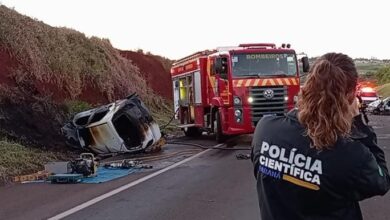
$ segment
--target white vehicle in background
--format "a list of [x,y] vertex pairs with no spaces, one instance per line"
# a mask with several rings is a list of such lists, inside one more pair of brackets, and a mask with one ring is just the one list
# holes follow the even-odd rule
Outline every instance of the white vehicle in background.
[[362,100],[363,104],[369,104],[375,101],[380,100],[380,99],[377,93],[373,88],[369,87],[362,87],[358,92],[358,96],[360,96]]
[[372,114],[378,115],[379,114],[390,114],[390,97],[388,97],[382,100],[377,100],[368,104],[367,109],[366,107],[367,112],[371,113]]

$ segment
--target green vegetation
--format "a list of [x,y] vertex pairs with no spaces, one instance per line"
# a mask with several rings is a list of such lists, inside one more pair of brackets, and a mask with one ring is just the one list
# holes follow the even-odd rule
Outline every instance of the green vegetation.
[[389,83],[390,81],[390,64],[389,66],[385,66],[381,68],[376,71],[375,76],[380,84]]
[[359,73],[360,74],[372,74],[374,73],[386,65],[383,63],[373,63],[369,62],[365,63],[356,62],[356,66]]
[[386,83],[388,84],[385,84],[381,86],[380,85],[377,89],[378,92],[383,98],[390,97],[390,83]]
[[86,102],[78,100],[69,100],[64,102],[67,108],[69,115],[72,116],[80,112],[88,110],[94,107],[90,104]]
[[12,142],[5,140],[0,140],[0,182],[6,182],[10,180],[9,178],[20,175],[24,175],[36,172],[44,169],[44,164],[50,161],[62,160],[66,158],[62,154],[45,151],[36,149],[32,149],[21,145],[17,143]]
[[155,120],[160,126],[161,131],[167,133],[167,132],[172,133],[178,132],[179,130],[178,126],[177,128],[178,122],[176,119],[172,119],[172,118],[174,114],[170,107],[171,106],[165,106],[163,112],[157,112],[152,110],[152,115]]

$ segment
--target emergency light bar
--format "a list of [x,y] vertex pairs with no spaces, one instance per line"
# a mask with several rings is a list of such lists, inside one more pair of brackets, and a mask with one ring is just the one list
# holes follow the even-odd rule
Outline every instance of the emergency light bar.
[[360,90],[363,92],[374,92],[374,89],[370,87],[364,87]]
[[239,47],[267,47],[276,48],[275,44],[271,43],[251,43],[249,44],[240,44]]

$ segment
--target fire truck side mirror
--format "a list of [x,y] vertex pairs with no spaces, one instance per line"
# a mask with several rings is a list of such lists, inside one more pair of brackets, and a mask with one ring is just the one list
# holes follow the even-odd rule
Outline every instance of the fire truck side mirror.
[[227,79],[227,73],[228,65],[227,58],[223,57],[221,58],[217,58],[214,66],[215,70],[216,73],[219,74],[220,77],[224,79]]
[[301,59],[303,71],[305,73],[309,72],[310,66],[308,57],[304,56],[306,57],[302,57]]
[[222,69],[222,60],[221,58],[217,58],[215,61],[214,68],[214,72],[216,73],[220,73]]

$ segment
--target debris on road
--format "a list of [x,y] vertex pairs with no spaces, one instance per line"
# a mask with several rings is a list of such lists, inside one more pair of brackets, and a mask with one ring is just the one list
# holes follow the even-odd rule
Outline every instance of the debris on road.
[[237,160],[246,160],[250,159],[250,154],[237,154],[236,156]]
[[82,153],[79,158],[71,161],[55,162],[51,162],[45,165],[45,171],[41,171],[35,174],[15,177],[14,182],[28,183],[37,182],[37,181],[42,182],[48,181],[52,183],[59,183],[70,184],[82,182],[83,183],[100,183],[110,181],[114,179],[128,175],[141,169],[152,169],[153,165],[145,164],[140,160],[126,159],[119,161],[112,161],[102,165],[98,166],[96,159],[92,153]]
[[148,109],[135,93],[122,100],[118,100],[113,103],[79,113],[74,116],[73,121],[65,125],[61,130],[67,139],[68,144],[83,149],[89,148],[97,154],[141,151],[151,147],[160,140],[161,136],[160,128],[151,115]]
[[142,161],[134,160],[123,160],[119,162],[114,162],[108,163],[103,166],[106,168],[113,168],[128,169],[133,168],[142,169],[151,169],[154,167],[152,166],[147,164],[143,164]]

